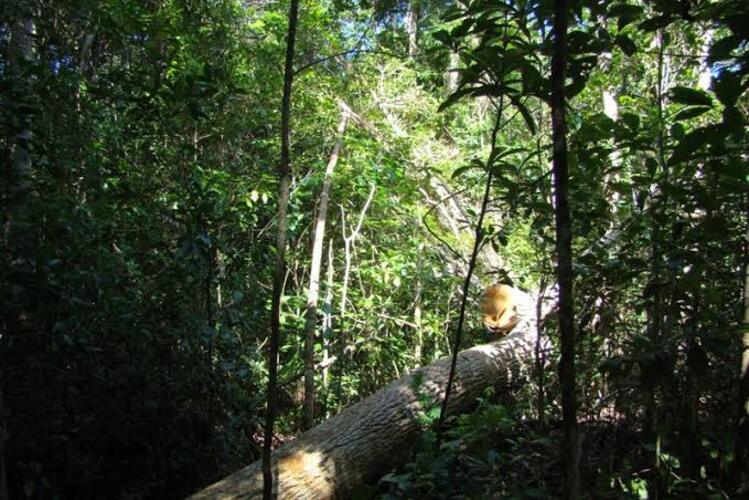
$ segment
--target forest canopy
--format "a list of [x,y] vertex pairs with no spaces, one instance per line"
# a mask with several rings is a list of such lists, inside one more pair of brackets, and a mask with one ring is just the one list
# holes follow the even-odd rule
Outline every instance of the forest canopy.
[[749,4],[742,0],[536,0],[396,1],[344,0],[4,0],[0,9],[0,498],[184,498],[269,452],[416,368],[497,338],[482,325],[481,293],[496,282],[525,291],[535,302],[520,315],[534,320],[540,342],[524,359],[530,375],[510,391],[487,389],[467,414],[448,414],[438,401],[423,401],[418,443],[356,494],[366,498],[462,497],[573,498],[741,498],[749,493],[749,154]]

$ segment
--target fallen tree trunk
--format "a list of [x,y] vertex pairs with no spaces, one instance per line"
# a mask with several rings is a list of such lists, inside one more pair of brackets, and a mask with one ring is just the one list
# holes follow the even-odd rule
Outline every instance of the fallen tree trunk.
[[[272,459],[275,480],[274,487],[277,498],[321,499],[343,497],[364,482],[376,479],[383,471],[397,464],[397,459],[408,457],[406,451],[418,437],[420,432],[417,415],[426,409],[422,403],[425,394],[430,396],[435,405],[439,405],[443,398],[450,365],[450,358],[442,358],[433,364],[417,369],[389,384],[377,392],[275,450]],[[535,322],[522,313],[533,307],[531,298],[523,294],[523,304],[517,309],[523,319],[510,336],[493,343],[477,346],[459,353],[448,413],[453,415],[470,410],[486,388],[493,386],[500,391],[508,391],[533,368],[536,337]],[[193,495],[191,499],[261,498],[263,486],[261,463],[258,461]]]

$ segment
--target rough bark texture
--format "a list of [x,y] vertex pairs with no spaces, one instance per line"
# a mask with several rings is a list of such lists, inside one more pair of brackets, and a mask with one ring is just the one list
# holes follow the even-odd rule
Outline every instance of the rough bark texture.
[[285,260],[287,210],[290,194],[290,143],[291,137],[290,122],[294,51],[299,5],[299,0],[292,0],[290,6],[285,65],[285,73],[281,112],[281,157],[278,171],[279,181],[278,224],[277,242],[270,321],[271,325],[269,348],[269,375],[267,389],[265,428],[265,440],[263,448],[263,498],[268,500],[272,497],[273,483],[273,473],[271,461],[271,448],[276,407],[277,393],[278,352],[280,340],[280,310]]
[[448,65],[444,75],[445,91],[447,95],[451,94],[457,89],[459,81],[459,66],[460,62],[459,53],[455,50],[450,50],[449,56]]
[[559,291],[559,326],[561,341],[561,357],[558,370],[561,389],[562,408],[565,436],[564,460],[565,464],[565,478],[564,497],[570,499],[579,498],[579,459],[580,455],[576,417],[577,408],[575,362],[575,342],[573,296],[573,279],[571,241],[571,225],[570,210],[568,201],[569,181],[566,134],[565,101],[565,89],[567,22],[568,3],[564,0],[556,0],[554,7],[554,49],[552,57],[551,78],[551,103],[553,146],[553,167],[556,232],[557,272]]
[[413,57],[419,53],[418,40],[419,3],[418,0],[411,0],[408,6],[408,10],[406,14],[406,26],[408,37],[408,56]]
[[[380,473],[397,463],[398,459],[409,456],[406,451],[421,433],[416,416],[425,409],[420,402],[420,394],[430,394],[435,404],[439,404],[443,397],[450,366],[450,358],[442,358],[433,364],[417,369],[384,387],[379,391],[274,451],[272,461],[276,479],[274,493],[280,498],[320,499],[346,496],[358,485],[377,478]],[[518,309],[523,319],[510,336],[494,343],[477,346],[462,352],[458,357],[453,387],[448,410],[452,415],[470,410],[486,388],[493,386],[500,390],[508,390],[530,374],[533,367],[536,332],[532,298],[523,293]],[[214,499],[259,498],[262,492],[261,463],[257,462],[193,495],[192,499]]]
[[[741,356],[739,399],[740,405],[736,439],[736,455],[734,475],[734,480],[739,485],[746,474],[746,468],[741,466],[749,459],[749,445],[747,445],[747,436],[749,436],[749,263],[745,264],[744,297],[744,305],[743,318],[741,330],[741,345],[742,349]],[[749,242],[749,226],[746,235]],[[749,219],[749,212],[746,217]]]

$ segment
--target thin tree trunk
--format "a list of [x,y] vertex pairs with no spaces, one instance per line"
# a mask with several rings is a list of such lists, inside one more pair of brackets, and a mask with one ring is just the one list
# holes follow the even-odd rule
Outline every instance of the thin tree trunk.
[[[455,373],[458,354],[460,349],[469,287],[483,239],[483,222],[487,210],[491,189],[494,167],[490,160],[486,163],[487,176],[484,193],[478,218],[475,229],[474,243],[466,274],[463,283],[462,294],[451,363],[451,368],[449,373],[445,390],[445,396],[442,402],[438,423],[438,434],[437,438],[438,446],[441,442],[444,425],[447,415],[448,407]],[[504,100],[501,96],[492,135],[491,152],[495,151],[497,146],[496,142],[497,134],[501,126],[504,107]]]
[[422,317],[422,294],[423,290],[422,277],[422,271],[423,263],[422,254],[424,250],[424,244],[419,244],[416,269],[416,280],[414,306],[413,319],[414,317],[414,326],[417,338],[414,353],[414,359],[417,366],[421,365],[423,346]]
[[537,399],[537,416],[541,429],[545,429],[546,424],[545,407],[546,403],[545,396],[545,382],[546,376],[545,372],[546,362],[546,354],[542,349],[543,343],[542,341],[544,328],[542,315],[543,309],[543,302],[546,292],[546,278],[544,275],[540,280],[536,305],[536,315],[537,335],[535,347],[535,364],[537,379],[538,398]]
[[5,451],[5,447],[7,439],[7,433],[5,412],[3,394],[3,386],[4,380],[1,373],[0,376],[0,500],[9,500],[9,494],[7,484],[6,462]]
[[[651,221],[651,268],[650,287],[652,291],[651,303],[647,310],[649,334],[653,346],[659,344],[663,328],[663,304],[661,279],[661,244],[660,217],[658,200],[662,187],[657,183],[651,187],[649,204],[652,212]],[[644,434],[645,442],[652,443],[653,449],[652,463],[655,470],[655,480],[650,482],[650,490],[655,500],[660,499],[663,489],[660,458],[661,454],[661,438],[657,423],[659,419],[657,388],[653,386],[647,393]],[[658,56],[657,61],[656,106],[658,121],[658,133],[656,141],[659,174],[665,173],[666,166],[665,153],[665,133],[663,109],[665,50],[663,29],[657,31]]]
[[576,391],[574,315],[573,302],[573,280],[571,238],[571,221],[568,197],[568,184],[569,180],[566,135],[565,100],[566,47],[568,6],[566,0],[556,0],[554,6],[554,45],[551,68],[551,103],[553,146],[553,169],[556,230],[557,276],[559,287],[559,326],[561,338],[561,358],[559,364],[559,375],[562,397],[562,408],[565,440],[564,447],[565,478],[564,497],[568,499],[579,499],[579,457],[580,453],[576,415],[577,410]]
[[271,450],[277,398],[278,352],[280,340],[280,305],[284,278],[287,212],[290,190],[290,121],[294,50],[299,6],[299,0],[291,0],[289,11],[289,15],[285,62],[284,83],[281,112],[281,156],[278,171],[279,181],[278,226],[275,267],[274,271],[270,327],[271,325],[269,348],[269,372],[267,388],[265,430],[262,459],[263,479],[263,499],[268,500],[274,498],[273,472],[271,466]]
[[329,368],[328,361],[330,357],[330,340],[332,333],[332,312],[333,290],[334,263],[333,256],[333,239],[331,237],[328,247],[328,263],[326,283],[326,293],[324,303],[322,342],[322,362],[323,366],[322,373],[322,387],[327,390],[329,378]]
[[347,111],[342,111],[342,116],[337,129],[337,137],[325,171],[322,187],[319,199],[313,242],[312,257],[306,309],[304,366],[305,365],[304,385],[305,389],[303,411],[303,429],[307,430],[314,425],[315,389],[314,378],[315,372],[314,368],[315,364],[314,353],[315,331],[317,320],[317,309],[319,294],[321,266],[325,231],[333,172],[338,160],[343,142],[343,137],[348,119]]

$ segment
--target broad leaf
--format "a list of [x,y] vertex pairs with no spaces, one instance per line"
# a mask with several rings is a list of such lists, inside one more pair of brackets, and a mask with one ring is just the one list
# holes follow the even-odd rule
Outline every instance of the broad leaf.
[[681,104],[692,105],[712,106],[712,99],[703,91],[681,86],[675,86],[669,90],[673,101]]

